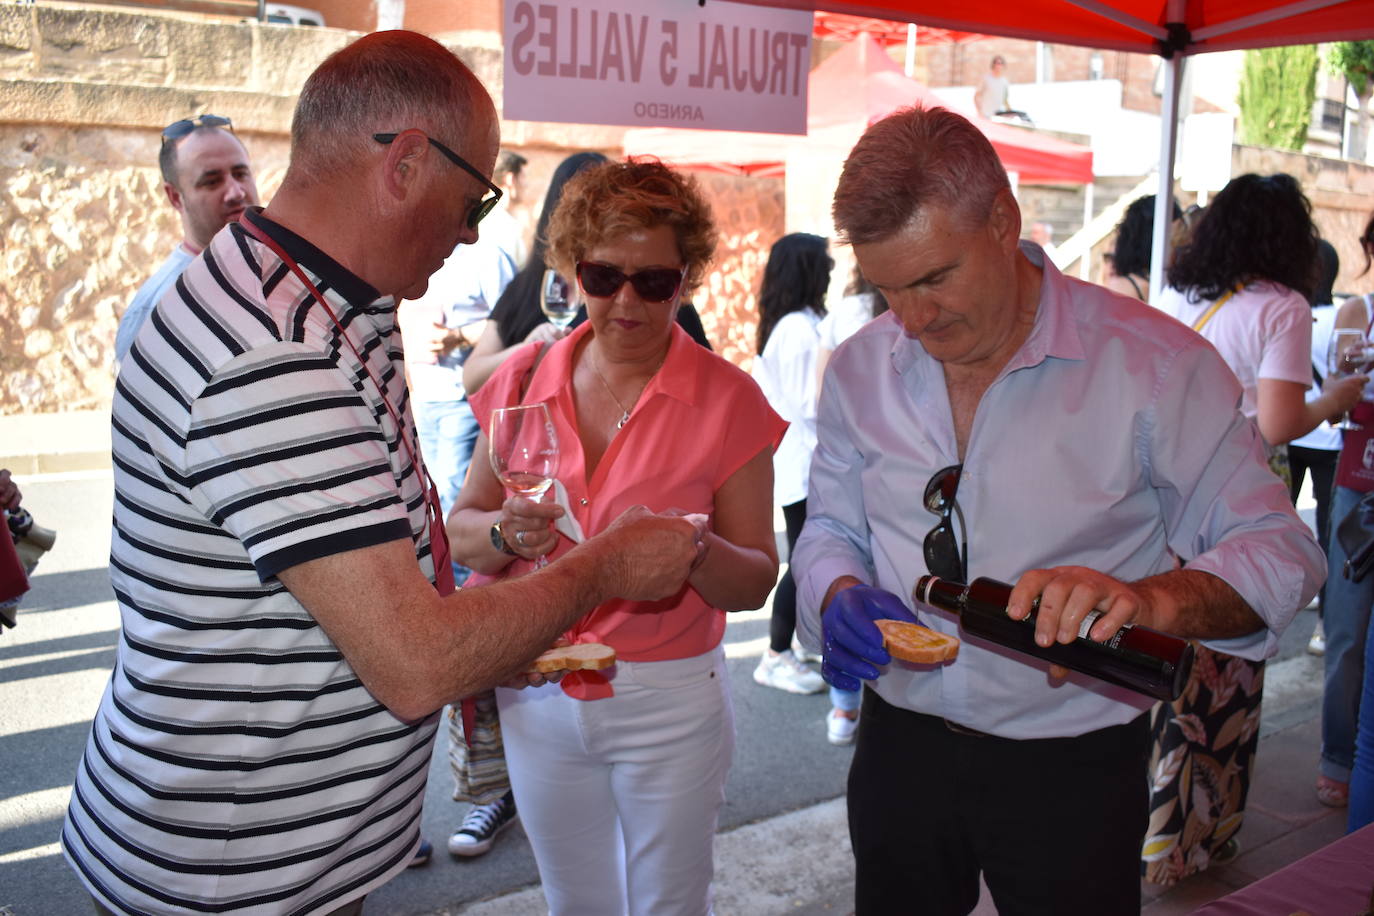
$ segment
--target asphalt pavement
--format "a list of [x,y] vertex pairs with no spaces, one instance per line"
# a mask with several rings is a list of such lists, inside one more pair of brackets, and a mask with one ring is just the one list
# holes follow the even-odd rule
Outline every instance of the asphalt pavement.
[[[38,522],[58,531],[56,548],[42,559],[20,611],[19,626],[0,635],[0,899],[0,916],[37,916],[90,912],[86,896],[56,846],[70,787],[93,714],[113,664],[118,621],[106,569],[112,494],[107,470],[20,477],[26,504]],[[750,674],[767,641],[767,611],[730,615],[725,640],[733,689],[738,743],[721,822],[723,832],[754,824],[753,830],[723,842],[717,860],[783,869],[812,842],[816,849],[801,859],[807,874],[779,880],[754,867],[764,884],[756,889],[722,890],[720,913],[799,912],[797,902],[812,903],[849,870],[841,807],[813,808],[842,795],[851,750],[827,744],[823,718],[829,707],[826,695],[796,696],[755,685]],[[541,907],[517,893],[538,883],[528,843],[519,827],[505,832],[486,857],[458,860],[443,850],[447,835],[458,827],[467,806],[453,801],[442,729],[426,797],[423,829],[437,850],[429,866],[409,870],[369,897],[367,913],[401,915],[455,912],[487,900],[485,912],[532,913]],[[770,831],[756,825],[777,820]]]
[[[0,635],[0,916],[89,913],[89,901],[56,846],[71,782],[95,708],[112,666],[118,622],[106,571],[112,495],[109,472],[98,470],[24,475],[25,504],[40,523],[58,530],[57,546],[40,564],[15,628]],[[843,914],[851,911],[852,871],[842,796],[850,749],[829,746],[824,735],[825,694],[799,697],[754,685],[751,671],[767,640],[767,611],[731,615],[725,636],[739,737],[717,844],[717,914],[750,916]],[[1145,913],[1184,913],[1295,859],[1340,835],[1343,813],[1319,808],[1312,797],[1321,683],[1320,660],[1302,652],[1316,616],[1304,611],[1286,635],[1278,659],[1268,666],[1258,777],[1242,838],[1246,851],[1232,866],[1213,870],[1168,891],[1147,888]],[[432,764],[423,828],[437,849],[430,865],[407,871],[368,898],[369,915],[462,914],[469,916],[524,916],[545,911],[527,841],[518,827],[505,833],[486,857],[456,860],[443,851],[446,837],[459,823],[467,807],[452,801],[442,734]],[[975,916],[995,912],[985,899]]]

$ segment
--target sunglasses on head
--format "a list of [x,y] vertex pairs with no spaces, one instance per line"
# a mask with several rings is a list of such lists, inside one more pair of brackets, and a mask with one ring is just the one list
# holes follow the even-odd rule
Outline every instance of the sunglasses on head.
[[[433,138],[426,136],[426,140],[450,161],[483,183],[492,192],[492,196],[481,199],[474,204],[467,214],[466,223],[469,228],[476,229],[481,220],[492,210],[503,196],[503,192],[477,169],[451,149]],[[399,133],[375,133],[372,138],[383,145],[388,145],[395,141]]]
[[628,280],[640,299],[651,304],[669,301],[678,291],[686,274],[686,268],[650,268],[627,275],[615,267],[594,262],[580,261],[577,265],[577,276],[583,290],[587,295],[602,298],[612,298]]
[[162,132],[162,140],[165,145],[166,141],[179,139],[187,135],[197,128],[224,128],[232,131],[232,121],[226,117],[210,114],[203,114],[192,118],[179,120],[165,127]]
[[[967,582],[967,554],[966,531],[961,510],[955,498],[963,467],[959,463],[936,471],[927,484],[924,493],[924,505],[927,510],[940,516],[939,522],[926,535],[923,544],[924,559],[930,573],[941,578],[962,583]],[[958,514],[961,537],[956,539],[953,522],[953,514]]]

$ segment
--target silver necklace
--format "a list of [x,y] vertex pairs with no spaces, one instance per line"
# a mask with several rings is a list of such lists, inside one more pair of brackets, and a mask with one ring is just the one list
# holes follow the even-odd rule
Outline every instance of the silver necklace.
[[617,430],[623,429],[630,418],[630,414],[648,383],[648,379],[641,386],[629,408],[625,407],[600,371],[596,364],[596,360],[588,351],[589,363],[594,372],[616,404],[622,411],[622,415],[616,425]]

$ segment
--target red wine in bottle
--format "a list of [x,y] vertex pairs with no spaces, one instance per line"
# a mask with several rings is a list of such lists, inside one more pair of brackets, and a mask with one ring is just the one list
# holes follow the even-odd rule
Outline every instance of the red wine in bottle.
[[1042,647],[1035,642],[1035,624],[1039,603],[1037,598],[1027,618],[1015,621],[1006,611],[1013,586],[990,578],[978,578],[967,585],[927,575],[917,580],[913,599],[958,615],[961,629],[1005,647],[1167,702],[1177,698],[1185,687],[1195,654],[1189,641],[1140,626],[1125,625],[1104,644],[1087,638],[1087,634],[1102,612],[1093,611],[1080,625],[1079,636],[1071,643]]

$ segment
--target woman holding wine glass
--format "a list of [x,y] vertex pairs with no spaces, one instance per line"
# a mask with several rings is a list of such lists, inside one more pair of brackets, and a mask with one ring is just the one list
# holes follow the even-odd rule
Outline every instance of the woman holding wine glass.
[[[1374,576],[1355,582],[1343,574],[1348,555],[1336,534],[1340,521],[1356,508],[1365,495],[1374,490],[1374,473],[1366,457],[1374,447],[1374,404],[1367,395],[1350,411],[1349,422],[1343,423],[1342,442],[1330,507],[1331,530],[1328,542],[1328,575],[1325,591],[1323,622],[1325,633],[1322,748],[1316,792],[1321,803],[1334,808],[1349,804],[1352,771],[1355,763],[1358,723],[1374,711],[1361,710],[1374,592]],[[1349,297],[1337,311],[1332,354],[1341,369],[1360,369],[1374,349],[1367,338],[1374,323],[1374,293]],[[1370,217],[1359,242],[1366,259],[1362,274],[1368,274],[1374,254],[1374,213]]]
[[471,400],[485,433],[495,410],[519,404],[546,404],[559,443],[556,498],[537,502],[507,492],[492,472],[475,464],[448,522],[456,557],[490,578],[524,574],[544,554],[554,563],[579,537],[594,535],[632,505],[706,515],[710,525],[702,555],[679,596],[652,604],[612,601],[598,607],[564,636],[571,642],[607,642],[619,658],[608,677],[569,676],[556,686],[497,691],[508,766],[519,809],[536,857],[550,912],[706,913],[710,911],[713,839],[734,744],[733,719],[722,646],[725,612],[761,607],[778,575],[772,519],[772,455],[785,427],[750,376],[696,344],[674,321],[682,296],[702,281],[717,238],[708,208],[694,180],[647,159],[588,168],[569,181],[548,226],[548,266],[575,280],[589,319],[552,345],[533,344],[515,352]]
[[[1287,474],[1284,445],[1355,405],[1367,377],[1328,378],[1319,397],[1304,400],[1313,379],[1311,360],[1312,315],[1308,303],[1318,276],[1318,238],[1307,199],[1291,175],[1237,176],[1216,196],[1167,271],[1168,285],[1155,304],[1208,339],[1234,372],[1242,388],[1241,412],[1253,419],[1276,473]],[[1146,880],[1167,885],[1236,854],[1235,834],[1241,826],[1259,730],[1248,726],[1238,734],[1231,722],[1258,722],[1264,675],[1263,665],[1198,646],[1192,680],[1179,700],[1155,708],[1151,772],[1159,774],[1153,786],[1144,867]],[[1204,781],[1190,775],[1204,772],[1216,776]]]

